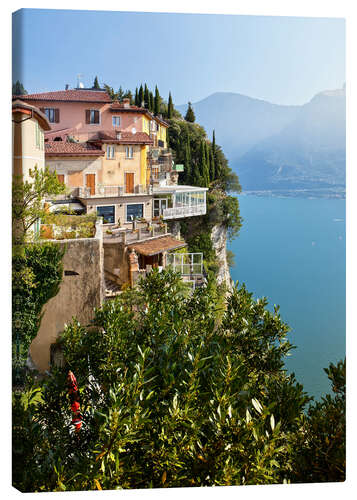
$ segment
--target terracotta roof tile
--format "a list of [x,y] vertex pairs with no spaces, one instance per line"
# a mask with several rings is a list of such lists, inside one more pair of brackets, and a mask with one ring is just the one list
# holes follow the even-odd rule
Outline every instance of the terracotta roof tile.
[[70,90],[65,90],[41,93],[30,94],[19,96],[14,96],[20,99],[26,101],[57,101],[80,102],[99,102],[108,103],[112,102],[112,100],[106,91],[91,90],[69,89]]
[[102,156],[106,153],[100,149],[91,144],[87,143],[75,143],[60,141],[51,141],[45,143],[45,156],[59,156],[63,155],[68,156]]
[[145,241],[145,242],[128,245],[128,248],[133,249],[138,253],[142,255],[150,256],[155,255],[162,252],[184,247],[188,245],[187,244],[170,236],[166,236],[151,240]]
[[[138,132],[134,134],[130,132],[114,131],[99,131],[96,135],[92,136],[89,142],[101,142],[106,143],[106,142],[122,144],[152,144],[153,140],[149,136],[149,135],[143,132]],[[117,133],[120,133],[120,139],[118,139]]]

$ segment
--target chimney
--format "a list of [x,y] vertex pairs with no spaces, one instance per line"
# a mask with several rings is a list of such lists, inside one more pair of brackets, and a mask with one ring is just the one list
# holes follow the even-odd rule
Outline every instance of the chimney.
[[124,98],[123,100],[124,108],[129,108],[130,106],[130,99],[128,98]]
[[65,90],[68,90],[69,88],[69,84],[66,84],[65,86]]

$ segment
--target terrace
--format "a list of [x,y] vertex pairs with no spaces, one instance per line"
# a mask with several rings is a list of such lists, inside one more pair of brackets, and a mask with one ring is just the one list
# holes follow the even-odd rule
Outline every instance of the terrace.
[[71,194],[75,197],[82,198],[95,198],[110,197],[127,196],[142,194],[149,194],[149,187],[142,185],[135,185],[132,192],[126,192],[124,186],[112,186],[99,185],[91,187],[79,187],[74,189]]
[[120,243],[127,245],[161,237],[167,235],[171,235],[168,232],[166,223],[162,223],[133,221],[131,228],[119,227],[116,225],[107,225],[103,235],[104,242],[111,243]]
[[153,188],[153,196],[154,194],[153,204],[154,208],[153,213],[154,216],[161,216],[165,219],[174,219],[202,215],[206,215],[206,192],[208,188],[197,187],[191,186],[177,185],[175,186],[161,186]]

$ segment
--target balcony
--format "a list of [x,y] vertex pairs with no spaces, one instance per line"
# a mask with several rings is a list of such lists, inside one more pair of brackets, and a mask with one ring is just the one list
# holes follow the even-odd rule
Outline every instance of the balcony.
[[172,219],[188,217],[194,216],[205,215],[206,213],[206,204],[202,205],[190,206],[186,206],[178,207],[178,206],[171,208],[167,208],[163,210],[163,219]]
[[80,198],[95,198],[110,197],[129,196],[141,194],[148,194],[148,186],[138,185],[134,186],[134,192],[125,192],[124,186],[99,186],[101,185],[95,187],[95,192],[91,194],[91,188],[87,187],[81,188],[83,187],[76,188],[78,192],[73,191],[74,195]]
[[156,224],[154,223],[141,223],[135,221],[131,229],[125,228],[117,228],[115,225],[111,226],[106,226],[106,229],[103,233],[104,242],[113,243],[120,243],[127,245],[152,239],[170,234],[167,229],[167,224],[163,223]]

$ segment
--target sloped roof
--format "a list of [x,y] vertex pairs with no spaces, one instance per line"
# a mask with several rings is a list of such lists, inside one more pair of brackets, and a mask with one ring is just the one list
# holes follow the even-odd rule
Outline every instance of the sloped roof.
[[49,92],[31,94],[16,96],[15,97],[25,101],[53,101],[82,102],[87,102],[108,103],[112,102],[112,100],[106,91],[91,90],[71,89],[67,89],[69,90],[64,90]]
[[106,153],[99,148],[92,144],[86,143],[75,143],[60,141],[51,141],[45,143],[45,157],[52,156],[102,156]]
[[171,236],[165,236],[155,239],[149,240],[142,242],[128,245],[128,248],[133,249],[138,253],[142,255],[149,256],[155,255],[163,252],[180,248],[187,246],[187,243],[181,241],[176,239]]
[[44,131],[50,130],[51,128],[46,115],[43,113],[36,107],[27,103],[24,103],[21,99],[16,98],[12,104],[12,113],[20,112],[24,113],[29,114],[33,113],[37,119]]
[[[100,131],[89,140],[88,142],[101,143],[106,143],[129,144],[152,144],[153,140],[149,136],[149,135],[143,132],[138,132],[134,134],[132,132],[112,131]],[[118,133],[120,133],[120,139],[116,138]]]

